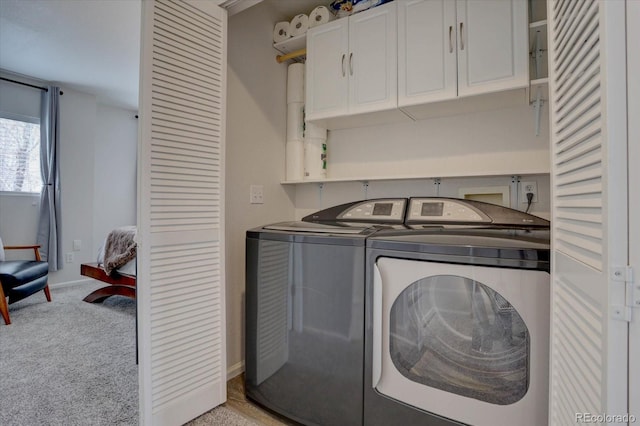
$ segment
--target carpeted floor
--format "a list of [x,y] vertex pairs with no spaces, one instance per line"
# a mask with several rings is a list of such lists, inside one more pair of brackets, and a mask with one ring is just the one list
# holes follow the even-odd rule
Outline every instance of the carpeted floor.
[[119,296],[107,299],[103,305],[83,303],[82,298],[101,285],[95,284],[51,289],[52,303],[47,303],[43,293],[39,293],[10,306],[11,325],[0,324],[0,421],[1,425],[134,425],[138,422],[138,378],[135,349],[135,301]]
[[[121,296],[113,296],[101,304],[88,304],[81,299],[103,285],[97,283],[51,289],[52,302],[47,304],[44,293],[39,293],[10,306],[12,325],[6,326],[0,321],[0,426],[91,426],[138,425],[138,374],[136,362],[135,329],[135,301]],[[198,426],[213,425],[246,426],[258,424],[222,405],[196,419],[193,424]]]

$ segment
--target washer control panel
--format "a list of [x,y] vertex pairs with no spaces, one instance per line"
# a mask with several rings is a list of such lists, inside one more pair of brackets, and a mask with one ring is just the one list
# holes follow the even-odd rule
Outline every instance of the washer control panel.
[[441,198],[411,198],[407,222],[419,223],[464,222],[476,222],[480,223],[485,222],[491,223],[490,218],[463,200],[456,200]]
[[362,220],[367,221],[378,220],[382,222],[402,222],[404,219],[406,199],[386,199],[384,200],[377,200],[365,201],[351,206],[337,216],[337,220],[348,220],[353,221]]

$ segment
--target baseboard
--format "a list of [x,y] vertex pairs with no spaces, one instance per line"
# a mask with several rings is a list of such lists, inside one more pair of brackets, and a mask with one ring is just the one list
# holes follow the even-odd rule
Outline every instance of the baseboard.
[[245,365],[244,360],[243,360],[227,368],[227,381],[228,381],[234,378],[243,373],[245,369]]
[[96,280],[90,279],[80,279],[82,280],[77,280],[69,281],[53,284],[49,284],[50,289],[62,288],[67,287],[82,285],[85,285],[95,281]]

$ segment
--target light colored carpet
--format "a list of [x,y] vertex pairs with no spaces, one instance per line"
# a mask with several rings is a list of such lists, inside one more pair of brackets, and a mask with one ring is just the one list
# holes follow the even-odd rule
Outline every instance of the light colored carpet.
[[[51,289],[52,301],[48,304],[42,292],[9,306],[12,324],[6,327],[0,319],[0,425],[5,426],[127,426],[138,425],[138,371],[136,363],[135,324],[135,301],[121,296],[113,296],[101,304],[91,304],[81,301],[88,293],[104,285],[97,283]],[[216,425],[245,426],[257,424],[222,405],[190,422],[195,426]]]
[[0,425],[136,425],[138,420],[138,395],[135,338],[135,301],[119,296],[107,299],[103,305],[85,303],[81,299],[101,284],[51,288],[52,302],[47,303],[43,293],[38,293],[10,306],[11,326],[0,325]]

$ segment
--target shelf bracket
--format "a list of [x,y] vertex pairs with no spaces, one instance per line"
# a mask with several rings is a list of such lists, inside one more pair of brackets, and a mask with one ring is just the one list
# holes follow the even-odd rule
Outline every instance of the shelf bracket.
[[542,78],[542,62],[544,53],[543,52],[547,50],[543,48],[541,38],[541,30],[537,29],[535,33],[535,41],[530,54],[534,62],[535,75],[535,79]]
[[322,209],[323,207],[323,198],[324,182],[323,184],[322,182],[318,184],[318,201],[319,209]]
[[368,193],[369,185],[369,181],[362,181],[362,185],[364,198],[366,201],[368,198]]
[[536,137],[540,135],[541,110],[544,103],[542,99],[542,90],[538,85],[536,92],[536,98],[533,103],[534,109],[534,117],[535,135]]
[[511,208],[513,209],[517,209],[518,207],[519,193],[520,182],[521,176],[517,175],[512,175],[511,178],[511,184],[510,193],[512,194],[510,198],[511,198]]
[[434,182],[433,183],[435,187],[435,195],[438,196],[440,195],[440,190],[441,178],[433,178]]

